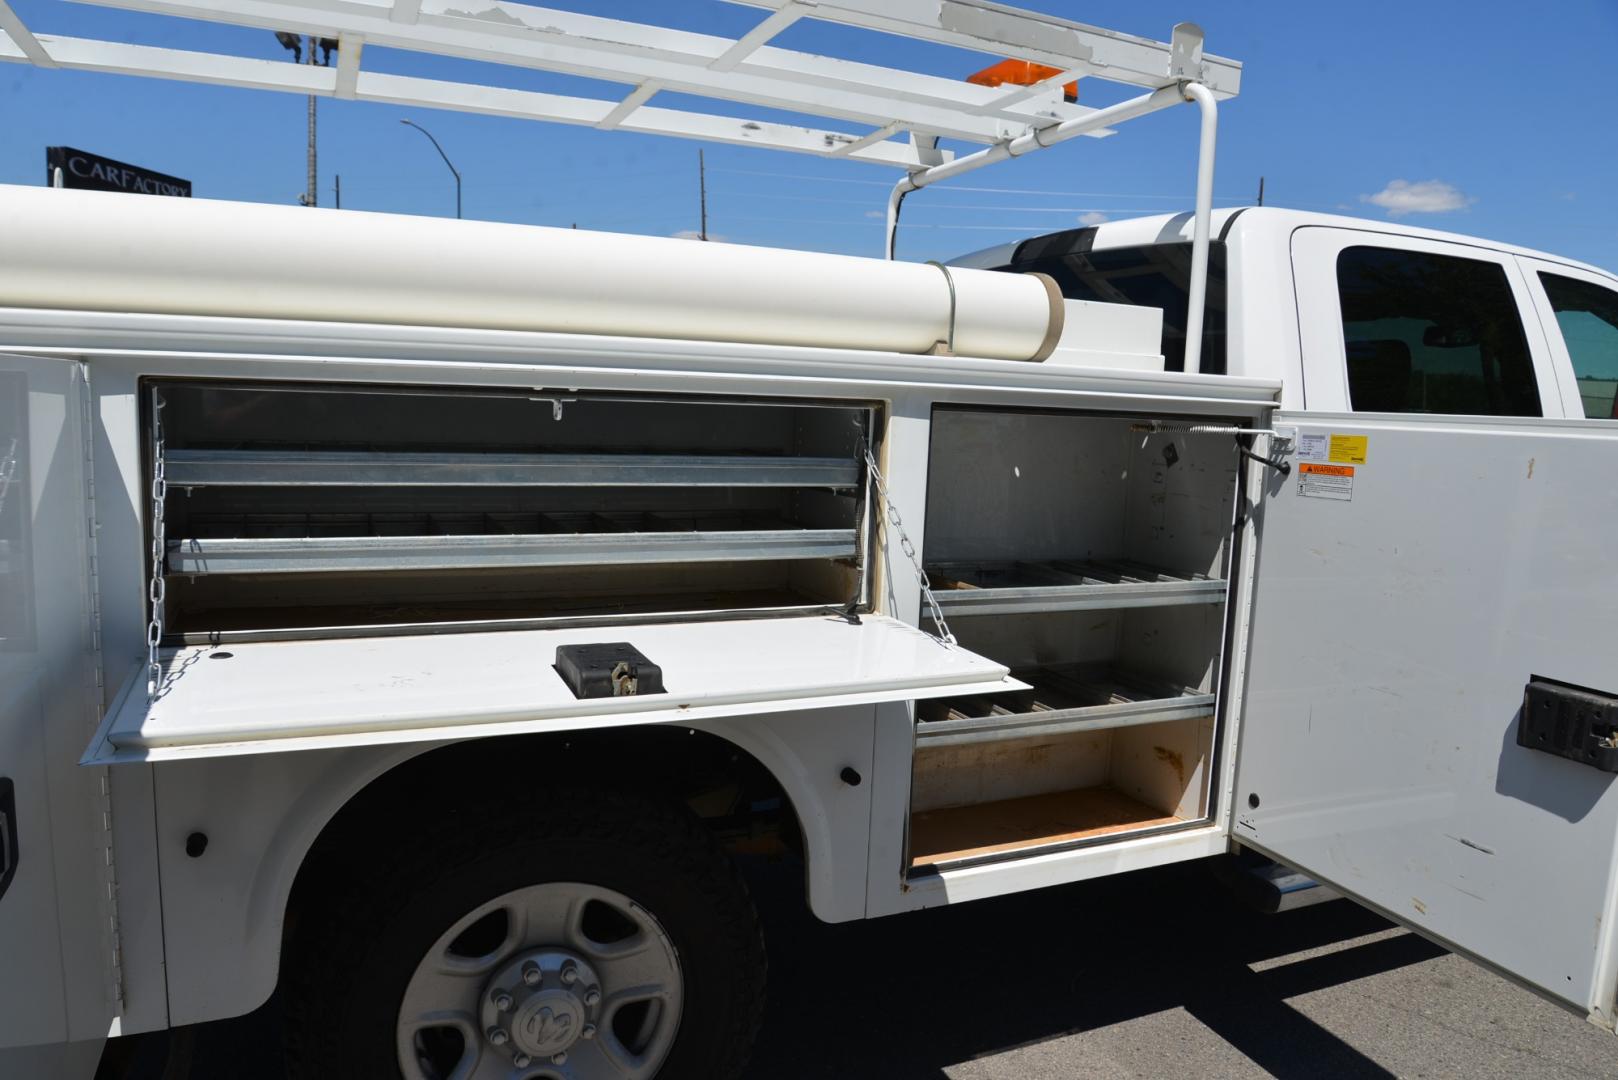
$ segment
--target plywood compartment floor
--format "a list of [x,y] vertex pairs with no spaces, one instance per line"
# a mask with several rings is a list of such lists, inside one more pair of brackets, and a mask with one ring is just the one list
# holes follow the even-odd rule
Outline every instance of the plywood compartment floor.
[[911,866],[918,866],[1048,844],[1060,843],[1142,828],[1174,824],[1183,820],[1104,786],[1011,799],[972,806],[961,806],[915,813],[911,820]]

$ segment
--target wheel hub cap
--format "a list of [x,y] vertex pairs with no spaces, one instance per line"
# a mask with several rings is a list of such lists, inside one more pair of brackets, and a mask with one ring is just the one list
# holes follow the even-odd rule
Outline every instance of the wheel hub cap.
[[[560,948],[537,948],[517,955],[490,978],[481,996],[481,1017],[487,1037],[509,1053],[546,1061],[567,1052],[578,1040],[593,1038],[601,1013],[600,977],[583,957]],[[505,1033],[505,1040],[493,1035],[497,1031]]]

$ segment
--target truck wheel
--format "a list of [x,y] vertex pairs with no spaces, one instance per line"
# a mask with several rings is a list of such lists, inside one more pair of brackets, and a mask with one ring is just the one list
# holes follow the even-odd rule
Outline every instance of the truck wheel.
[[537,799],[461,808],[391,851],[368,872],[345,875],[344,896],[316,887],[315,910],[301,910],[299,932],[289,941],[284,996],[292,1074],[297,1077],[398,1076],[411,1080],[731,1078],[742,1070],[760,1019],[765,957],[755,911],[739,876],[699,822],[679,809],[636,796],[561,790]]

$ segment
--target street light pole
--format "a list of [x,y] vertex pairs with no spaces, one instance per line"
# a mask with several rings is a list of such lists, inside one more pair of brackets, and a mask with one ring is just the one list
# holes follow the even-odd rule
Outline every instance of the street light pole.
[[434,136],[422,126],[409,119],[402,119],[400,122],[419,131],[429,139],[455,178],[456,190],[456,216],[458,220],[462,217],[462,184],[461,175],[450,160]]

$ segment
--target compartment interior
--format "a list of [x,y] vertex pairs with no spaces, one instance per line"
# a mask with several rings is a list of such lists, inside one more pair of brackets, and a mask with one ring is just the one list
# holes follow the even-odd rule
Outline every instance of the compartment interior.
[[1007,664],[1031,690],[918,703],[910,823],[910,867],[942,866],[1181,825],[1207,819],[1239,459],[1233,435],[1195,433],[1164,419],[940,408],[934,412],[925,559],[944,616],[964,648]]
[[866,405],[405,388],[167,382],[153,386],[148,412],[160,418],[167,493],[164,516],[167,630],[180,639],[296,628],[369,627],[856,604],[864,601],[865,479],[859,449],[874,416]]

